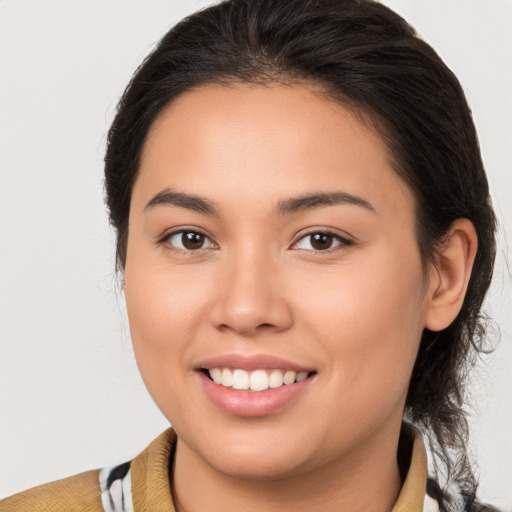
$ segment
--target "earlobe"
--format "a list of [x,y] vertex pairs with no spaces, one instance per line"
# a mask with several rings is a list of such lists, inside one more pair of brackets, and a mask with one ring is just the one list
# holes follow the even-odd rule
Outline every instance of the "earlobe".
[[455,221],[452,225],[441,248],[435,258],[435,263],[432,267],[429,278],[427,301],[425,316],[425,328],[434,331],[439,331],[449,326],[456,317],[462,306],[470,277],[477,250],[477,236],[473,224],[467,219],[462,218]]

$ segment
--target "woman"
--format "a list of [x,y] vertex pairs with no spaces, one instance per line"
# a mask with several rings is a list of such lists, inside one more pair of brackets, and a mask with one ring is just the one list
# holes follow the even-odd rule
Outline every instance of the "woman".
[[[1,510],[132,510],[197,510],[483,510],[476,500],[476,482],[465,449],[467,434],[463,405],[463,373],[484,343],[479,311],[493,271],[495,221],[471,115],[458,82],[430,47],[420,40],[403,20],[382,5],[364,1],[277,1],[225,2],[186,19],[170,31],[136,73],[123,97],[109,135],[105,169],[107,200],[111,221],[117,232],[117,256],[124,278],[131,333],[138,365],[149,392],[173,427],[131,462],[43,486],[5,500]],[[426,431],[439,457],[437,480],[428,480],[425,450],[419,429]]]

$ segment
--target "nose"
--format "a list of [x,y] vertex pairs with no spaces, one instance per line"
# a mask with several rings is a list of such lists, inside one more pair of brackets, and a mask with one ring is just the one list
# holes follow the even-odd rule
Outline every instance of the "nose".
[[210,312],[210,323],[219,330],[232,331],[244,336],[252,337],[264,331],[271,331],[278,332],[288,329],[292,324],[293,319],[291,309],[285,297],[282,280],[279,274],[279,264],[271,263],[271,258],[259,255],[254,251],[250,251],[246,256],[238,255],[230,261],[226,261],[219,276],[215,299]]

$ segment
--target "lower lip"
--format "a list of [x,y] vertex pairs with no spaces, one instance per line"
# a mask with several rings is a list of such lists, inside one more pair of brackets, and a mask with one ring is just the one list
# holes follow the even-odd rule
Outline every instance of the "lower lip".
[[313,381],[313,377],[309,377],[303,381],[292,384],[257,392],[242,390],[236,390],[217,384],[208,378],[202,371],[197,372],[197,373],[208,396],[216,405],[226,412],[234,415],[246,417],[255,417],[268,415],[281,409],[288,405],[302,394]]

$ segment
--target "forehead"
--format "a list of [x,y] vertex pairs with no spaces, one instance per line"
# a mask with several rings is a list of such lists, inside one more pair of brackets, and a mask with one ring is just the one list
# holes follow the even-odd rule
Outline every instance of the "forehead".
[[327,98],[314,88],[273,84],[268,86],[254,85],[225,86],[207,85],[187,92],[168,105],[156,119],[147,137],[134,194],[148,198],[167,187],[207,196],[214,195],[221,200],[236,196],[247,200],[258,199],[258,204],[292,194],[308,193],[317,190],[343,189],[359,196],[373,196],[373,201],[387,203],[392,207],[397,194],[411,203],[412,198],[408,188],[393,169],[391,153],[380,135],[352,111],[338,102]]

